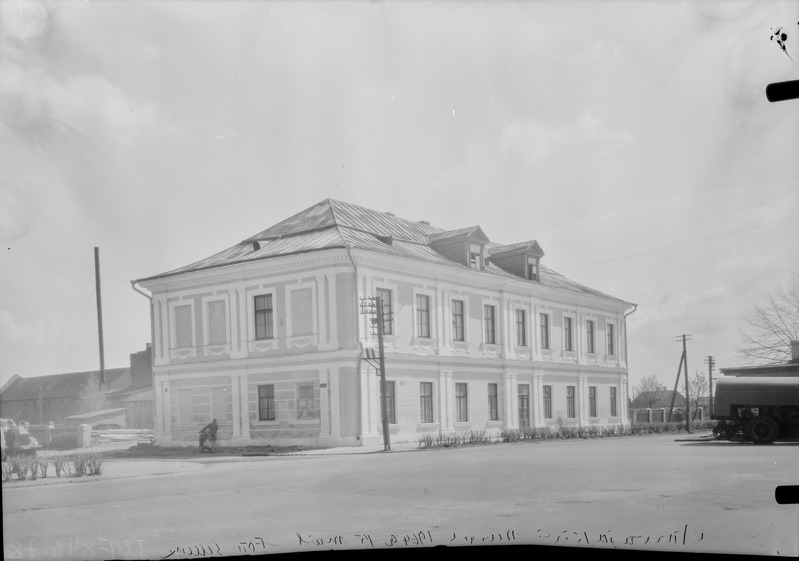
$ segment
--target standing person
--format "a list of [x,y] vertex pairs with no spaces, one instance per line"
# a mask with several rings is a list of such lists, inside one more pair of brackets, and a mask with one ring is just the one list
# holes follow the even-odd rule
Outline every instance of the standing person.
[[200,431],[199,446],[201,451],[203,450],[206,440],[210,440],[211,445],[215,445],[216,436],[218,429],[217,419],[213,419],[212,422],[207,425]]
[[6,433],[6,439],[7,455],[12,456],[16,455],[16,449],[18,445],[19,437],[19,432],[18,428],[13,420],[8,421],[9,427]]

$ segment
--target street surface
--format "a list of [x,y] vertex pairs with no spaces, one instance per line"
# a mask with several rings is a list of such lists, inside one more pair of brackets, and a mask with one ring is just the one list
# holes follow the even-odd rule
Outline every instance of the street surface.
[[799,505],[777,505],[774,496],[777,485],[799,485],[799,442],[763,446],[717,441],[676,441],[688,437],[674,434],[632,437],[487,445],[449,449],[339,455],[304,455],[159,461],[139,464],[152,475],[136,475],[137,460],[107,460],[104,475],[92,479],[48,480],[45,484],[3,483],[4,559],[184,559],[248,554],[478,545],[523,545],[609,548],[667,553],[722,553],[797,556],[799,552]]

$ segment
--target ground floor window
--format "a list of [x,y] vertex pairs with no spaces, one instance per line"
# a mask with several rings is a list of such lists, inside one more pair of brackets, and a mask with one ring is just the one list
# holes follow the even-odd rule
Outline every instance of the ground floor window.
[[552,406],[552,387],[549,385],[543,385],[543,398],[544,414],[544,418],[549,419],[553,419]]
[[455,383],[456,411],[456,422],[464,422],[468,421],[468,406],[467,383]]
[[529,393],[529,385],[525,384],[519,384],[518,389],[519,424],[519,429],[524,430],[530,428],[530,416]]
[[258,420],[275,420],[275,403],[274,384],[258,385]]
[[590,417],[597,417],[597,388],[594,386],[589,386],[589,406],[590,414],[589,412]]
[[395,390],[395,381],[385,381],[386,404],[388,421],[391,424],[397,424],[396,415]]
[[423,423],[433,423],[433,386],[432,382],[420,382],[420,399],[421,421]]
[[489,383],[488,386],[488,396],[489,418],[493,421],[498,420],[498,385],[495,383]]
[[610,387],[610,415],[613,417],[617,416],[617,406],[616,391],[616,387]]
[[567,418],[576,418],[575,399],[575,386],[567,386]]
[[319,401],[313,383],[298,384],[297,393],[297,420],[316,419],[320,417],[319,406]]

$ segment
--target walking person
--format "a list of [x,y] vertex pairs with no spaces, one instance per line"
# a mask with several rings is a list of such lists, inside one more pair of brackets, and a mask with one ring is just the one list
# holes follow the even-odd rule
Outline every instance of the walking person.
[[[206,448],[213,451],[215,444],[218,427],[217,420],[213,418],[212,422],[207,425],[200,431],[199,446],[201,452]],[[206,441],[211,441],[207,445]]]

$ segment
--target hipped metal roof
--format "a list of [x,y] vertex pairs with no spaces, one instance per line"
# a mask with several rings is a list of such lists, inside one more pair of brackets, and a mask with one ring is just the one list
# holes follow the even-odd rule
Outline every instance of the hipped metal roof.
[[[326,199],[227,249],[192,264],[135,281],[144,283],[185,273],[307,252],[346,247],[412,259],[429,263],[467,269],[468,267],[452,260],[433,249],[431,242],[470,233],[484,236],[479,226],[450,230],[432,226],[427,221],[414,221],[398,217],[390,213],[377,211],[353,204],[331,199]],[[572,281],[541,264],[539,281],[532,281],[553,288],[624,302],[615,298]],[[525,280],[500,268],[489,261],[482,273],[508,279]],[[487,255],[510,246],[488,241],[485,245]],[[534,241],[522,244],[538,244]]]

